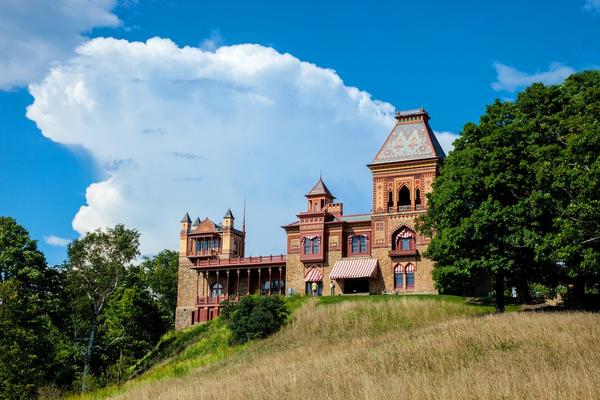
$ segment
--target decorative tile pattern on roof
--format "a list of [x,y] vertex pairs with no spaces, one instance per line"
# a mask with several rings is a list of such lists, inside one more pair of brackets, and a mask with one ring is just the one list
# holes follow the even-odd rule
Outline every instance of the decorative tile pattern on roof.
[[433,133],[423,121],[416,121],[413,123],[400,123],[396,125],[371,164],[376,164],[432,158],[438,157],[443,158],[445,155]]

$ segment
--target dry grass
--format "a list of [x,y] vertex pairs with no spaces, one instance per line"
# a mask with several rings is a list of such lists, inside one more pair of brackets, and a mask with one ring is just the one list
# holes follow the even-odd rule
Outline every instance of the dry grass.
[[273,337],[253,344],[222,361],[197,369],[187,376],[137,384],[115,398],[120,399],[331,399],[505,399],[596,399],[600,398],[600,315],[580,313],[515,313],[504,315],[473,316],[481,312],[479,308],[457,303],[403,298],[396,301],[374,302],[350,302],[320,306],[310,303],[299,310],[292,324]]

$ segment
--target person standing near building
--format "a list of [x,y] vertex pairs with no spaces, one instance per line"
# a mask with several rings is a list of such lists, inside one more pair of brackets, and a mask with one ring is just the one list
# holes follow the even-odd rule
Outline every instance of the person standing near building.
[[335,295],[335,285],[332,279],[330,282],[330,295],[333,296]]
[[312,282],[311,288],[312,290],[312,296],[316,296],[317,295],[318,287],[317,283],[316,282]]

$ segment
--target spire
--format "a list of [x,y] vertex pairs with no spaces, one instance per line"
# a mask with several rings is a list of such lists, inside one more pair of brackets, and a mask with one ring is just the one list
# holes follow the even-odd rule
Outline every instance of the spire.
[[246,199],[244,195],[243,212],[243,218],[242,229],[243,235],[245,238],[246,226],[245,228],[246,218]]
[[234,217],[230,209],[228,209],[224,217],[222,218],[227,219],[234,219]]
[[323,195],[330,196],[328,197],[335,198],[331,193],[323,181],[321,175],[319,179],[319,180],[309,192],[306,196]]
[[189,215],[187,211],[180,222],[183,223],[191,223],[191,220]]
[[426,110],[422,108],[412,110],[400,111],[396,113],[397,122],[383,145],[370,165],[438,158],[445,158],[445,154],[430,126],[428,122],[430,118]]
[[192,225],[193,226],[198,226],[200,223],[200,218],[199,220],[198,216]]

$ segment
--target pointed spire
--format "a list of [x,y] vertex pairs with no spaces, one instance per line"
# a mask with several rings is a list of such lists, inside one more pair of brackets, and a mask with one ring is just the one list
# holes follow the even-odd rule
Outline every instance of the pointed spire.
[[306,196],[320,195],[324,195],[329,196],[332,198],[335,198],[331,193],[323,181],[321,175],[319,179],[319,180],[309,192]]
[[187,211],[180,222],[183,223],[191,223],[191,219]]
[[230,209],[228,209],[226,215],[225,213],[224,219],[229,219],[227,218],[234,219],[234,217]]
[[246,228],[245,226],[246,222],[246,199],[244,195],[243,212],[243,218],[242,229],[243,235],[245,238]]
[[193,226],[198,226],[200,223],[200,218],[199,220],[198,216],[192,225]]

